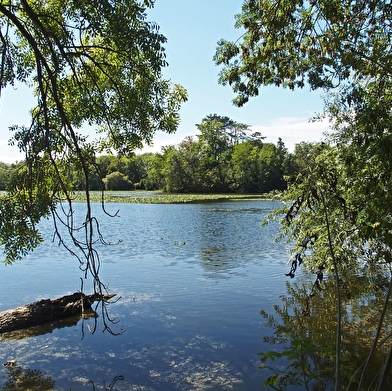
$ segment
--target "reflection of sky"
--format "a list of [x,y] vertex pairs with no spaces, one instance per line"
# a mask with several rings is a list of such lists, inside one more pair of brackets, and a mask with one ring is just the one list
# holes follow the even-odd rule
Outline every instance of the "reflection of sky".
[[[109,306],[109,313],[119,322],[113,329],[125,328],[125,333],[117,337],[101,332],[101,322],[96,333],[92,335],[88,333],[88,325],[92,325],[93,320],[80,320],[77,326],[55,329],[51,333],[23,340],[2,343],[1,360],[16,359],[23,366],[42,370],[56,381],[56,389],[80,389],[82,384],[88,389],[87,379],[93,379],[96,385],[111,381],[116,375],[123,375],[126,380],[116,383],[115,390],[155,390],[229,388],[229,384],[244,389],[259,389],[266,375],[257,369],[259,362],[258,354],[264,347],[263,336],[268,333],[259,314],[261,308],[269,310],[285,290],[286,255],[281,244],[272,243],[277,227],[261,227],[260,223],[267,207],[272,207],[267,201],[239,201],[220,203],[173,205],[152,205],[118,204],[120,218],[101,218],[102,229],[111,241],[122,239],[121,245],[101,247],[102,278],[112,292],[116,293],[121,300]],[[0,310],[43,298],[55,298],[80,289],[80,276],[77,261],[62,248],[49,240],[26,259],[4,269],[0,278]],[[49,239],[52,227],[48,221],[44,231]]]

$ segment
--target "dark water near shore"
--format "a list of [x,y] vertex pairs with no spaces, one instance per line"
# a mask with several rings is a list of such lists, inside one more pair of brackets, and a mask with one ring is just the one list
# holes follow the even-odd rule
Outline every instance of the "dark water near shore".
[[[109,211],[120,210],[118,218],[105,217],[97,207],[96,212],[107,240],[114,241],[122,238],[122,243],[115,246],[99,246],[102,261],[101,278],[120,299],[108,307],[110,316],[115,317],[118,323],[112,325],[114,332],[122,328],[126,331],[118,337],[102,331],[101,317],[96,332],[91,334],[88,328],[94,326],[94,320],[78,320],[76,325],[54,329],[47,334],[16,340],[0,342],[0,361],[16,359],[23,370],[31,370],[44,379],[50,377],[56,390],[96,390],[108,388],[115,376],[123,376],[113,384],[113,390],[260,390],[269,373],[258,368],[260,361],[259,353],[272,348],[263,341],[263,337],[271,334],[259,310],[272,311],[273,305],[279,304],[279,296],[286,292],[287,255],[285,245],[272,241],[278,232],[278,225],[260,226],[263,217],[278,205],[270,201],[233,201],[195,204],[109,204]],[[24,260],[3,268],[0,275],[0,311],[43,298],[56,298],[79,290],[81,273],[77,261],[62,247],[51,241],[53,228],[49,220],[41,225],[47,242]],[[10,379],[10,369],[0,368],[0,386]]]

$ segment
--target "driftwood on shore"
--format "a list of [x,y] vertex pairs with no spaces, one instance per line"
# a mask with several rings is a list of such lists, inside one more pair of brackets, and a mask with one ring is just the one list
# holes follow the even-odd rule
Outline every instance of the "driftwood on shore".
[[0,334],[6,332],[24,329],[49,323],[76,316],[80,316],[85,312],[91,310],[91,306],[94,301],[108,300],[116,295],[111,293],[106,295],[98,294],[86,295],[80,292],[65,296],[54,300],[45,299],[12,309],[0,312]]

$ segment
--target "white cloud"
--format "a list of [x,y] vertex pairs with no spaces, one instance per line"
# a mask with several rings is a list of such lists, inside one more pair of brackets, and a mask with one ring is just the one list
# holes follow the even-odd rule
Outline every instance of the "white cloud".
[[303,141],[308,142],[317,142],[321,141],[325,138],[325,134],[328,133],[329,125],[327,120],[322,121],[310,122],[309,119],[297,117],[283,117],[262,125],[255,125],[251,127],[253,131],[261,132],[262,136],[266,137],[265,141],[276,143],[279,137],[281,138],[290,152],[294,151],[295,144],[299,143]]

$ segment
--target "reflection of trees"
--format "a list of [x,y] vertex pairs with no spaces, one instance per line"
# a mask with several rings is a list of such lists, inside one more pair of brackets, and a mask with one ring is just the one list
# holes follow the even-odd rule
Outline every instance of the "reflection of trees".
[[[230,204],[224,203],[220,205],[216,204],[208,209],[207,213],[203,209],[199,216],[200,232],[200,236],[201,266],[209,276],[223,278],[228,278],[233,270],[256,258],[260,258],[260,254],[272,241],[273,236],[270,236],[270,227],[260,227],[260,221],[265,213],[264,204],[260,206],[260,203],[250,204],[242,204],[240,206],[234,202]],[[271,240],[267,244],[266,240]]]
[[[268,326],[275,329],[272,336],[265,339],[272,345],[286,344],[283,349],[261,353],[262,368],[272,368],[275,372],[265,383],[280,391],[291,385],[296,385],[308,390],[333,390],[334,382],[335,340],[336,326],[336,298],[335,281],[326,280],[319,284],[287,284],[287,296],[281,296],[282,304],[275,307],[276,315],[267,314],[264,310],[260,314],[265,318]],[[363,365],[369,353],[380,313],[385,300],[384,279],[379,274],[367,269],[362,275],[341,279],[342,303],[341,365],[341,389],[356,390]],[[392,314],[389,314],[385,320],[378,349],[368,369],[363,389],[375,389],[380,370],[388,349],[387,343],[391,335]],[[290,363],[285,370],[279,371],[270,363],[279,359]],[[388,385],[392,387],[392,376],[390,376]]]
[[[115,376],[108,386],[107,386],[105,382],[104,383],[104,390],[107,391],[112,391],[114,386],[116,382],[120,380],[124,380],[124,377],[120,375],[119,376]],[[91,382],[93,389],[93,391],[96,391],[96,387],[94,382],[92,380]]]
[[[92,324],[87,324],[87,327],[90,333],[94,334],[97,329],[98,325],[98,319],[100,318],[102,322],[102,332],[107,331],[111,334],[115,336],[121,335],[124,331],[122,327],[115,331],[112,329],[112,325],[119,323],[115,318],[110,316],[108,309],[108,306],[113,303],[116,303],[120,298],[120,297],[113,301],[103,300],[98,301],[90,313],[83,316],[82,331],[83,336],[84,334],[84,322],[90,319],[92,320]],[[101,316],[98,316],[100,312]]]
[[[42,371],[35,369],[34,370],[17,366],[13,366],[6,369],[8,379],[0,389],[0,391],[51,391],[55,389],[55,381],[50,376],[42,374]],[[105,391],[113,391],[116,383],[121,380],[125,380],[123,376],[119,375],[114,377],[108,386],[104,380],[103,385]],[[90,381],[93,391],[97,390],[94,382]]]
[[3,391],[20,391],[24,390],[37,391],[45,391],[54,390],[55,382],[50,376],[44,375],[40,370],[36,370],[26,369],[18,366],[14,366],[16,367],[7,368],[7,372],[8,378],[4,385],[0,390]]
[[221,274],[221,278],[222,277],[233,269],[237,266],[233,260],[228,259],[227,252],[224,248],[214,247],[207,248],[201,248],[201,254],[202,266],[206,273],[211,276],[217,277],[217,274]]

